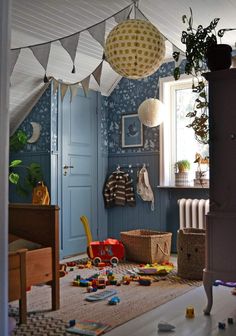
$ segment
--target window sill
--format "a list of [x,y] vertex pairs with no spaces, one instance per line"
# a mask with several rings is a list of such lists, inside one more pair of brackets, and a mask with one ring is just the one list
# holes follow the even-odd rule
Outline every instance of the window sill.
[[210,187],[194,186],[181,186],[170,185],[166,186],[157,186],[157,188],[162,189],[204,189],[208,190],[209,188]]

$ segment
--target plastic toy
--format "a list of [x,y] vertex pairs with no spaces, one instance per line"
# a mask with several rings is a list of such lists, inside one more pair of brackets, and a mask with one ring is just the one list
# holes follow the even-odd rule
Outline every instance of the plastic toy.
[[236,282],[225,282],[220,280],[216,280],[213,285],[216,286],[221,285],[229,287],[236,287]]
[[227,320],[228,324],[233,324],[234,323],[233,318],[229,317]]
[[85,231],[87,238],[87,252],[88,256],[92,259],[94,265],[97,266],[102,262],[108,262],[112,265],[116,266],[118,262],[124,258],[124,247],[123,243],[116,239],[109,238],[103,241],[92,241],[92,236],[88,220],[86,216],[81,216],[80,219],[84,226]]
[[165,262],[166,263],[158,264],[158,263],[142,265],[137,269],[135,269],[136,272],[140,274],[151,275],[166,275],[171,271],[172,271],[174,267],[173,263],[169,263]]
[[144,278],[140,277],[138,281],[140,285],[146,286],[150,286],[151,284],[151,279],[147,278]]
[[91,301],[91,302],[93,301],[97,301],[102,300],[110,296],[117,294],[117,291],[115,290],[107,290],[94,294],[92,294],[85,298],[87,299],[84,300]]
[[224,330],[226,326],[226,324],[222,322],[219,322],[218,324],[218,328],[222,330]]
[[115,305],[120,302],[120,298],[117,296],[113,297],[108,301],[109,306],[110,305]]
[[195,316],[194,311],[194,307],[192,306],[188,306],[186,309],[186,318],[194,318]]
[[158,330],[161,331],[173,331],[175,328],[176,327],[166,322],[161,322],[159,323],[158,324]]

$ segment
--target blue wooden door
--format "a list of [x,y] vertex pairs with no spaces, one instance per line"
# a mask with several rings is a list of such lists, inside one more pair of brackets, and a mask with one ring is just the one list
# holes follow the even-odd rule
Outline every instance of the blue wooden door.
[[91,90],[86,98],[81,88],[71,102],[69,91],[64,98],[62,105],[62,201],[62,235],[61,239],[62,247],[62,257],[69,256],[85,252],[87,244],[86,237],[83,225],[80,220],[80,216],[85,215],[88,217],[92,231],[93,239],[97,239],[97,93]]

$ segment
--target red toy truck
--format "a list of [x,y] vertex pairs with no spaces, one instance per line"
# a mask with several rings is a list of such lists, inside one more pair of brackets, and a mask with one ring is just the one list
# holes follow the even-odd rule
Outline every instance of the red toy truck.
[[[97,265],[101,262],[109,262],[113,265],[116,265],[119,261],[120,260],[124,259],[124,247],[123,243],[116,239],[109,238],[103,241],[94,241],[90,243],[88,249],[87,248],[88,255],[93,261],[93,265]],[[92,249],[93,257],[90,255],[90,249]]]

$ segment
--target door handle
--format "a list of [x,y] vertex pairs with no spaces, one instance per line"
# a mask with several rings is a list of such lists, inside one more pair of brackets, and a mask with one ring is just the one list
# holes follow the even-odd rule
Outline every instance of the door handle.
[[64,164],[63,169],[65,169],[65,170],[70,168],[74,168],[74,166],[69,166],[65,165]]
[[74,168],[74,166],[72,166],[64,165],[63,167],[64,171],[63,175],[66,176],[67,174],[67,169],[72,168]]

